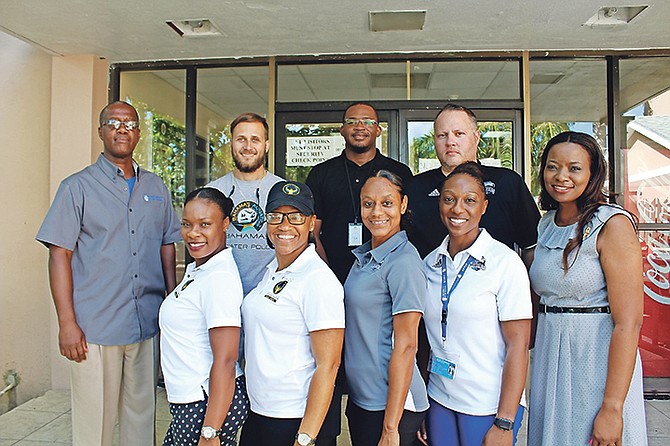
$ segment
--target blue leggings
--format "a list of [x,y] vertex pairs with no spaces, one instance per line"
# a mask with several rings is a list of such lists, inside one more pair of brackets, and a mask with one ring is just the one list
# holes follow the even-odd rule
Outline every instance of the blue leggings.
[[[481,446],[483,439],[495,420],[495,415],[481,416],[468,415],[448,409],[431,399],[430,400],[430,406],[426,418],[426,425],[429,444],[433,446],[451,445],[456,446]],[[513,434],[514,438],[513,444],[516,444],[518,431],[521,425],[524,412],[524,407],[520,405],[514,420]]]

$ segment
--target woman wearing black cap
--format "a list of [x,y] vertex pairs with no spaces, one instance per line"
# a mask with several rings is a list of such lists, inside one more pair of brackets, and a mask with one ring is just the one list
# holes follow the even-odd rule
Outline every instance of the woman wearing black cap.
[[314,202],[311,190],[305,184],[294,182],[278,182],[269,192],[266,210],[268,240],[275,250],[275,259],[270,263],[263,279],[244,299],[242,311],[245,334],[246,374],[251,410],[242,432],[241,446],[281,446],[318,444],[316,439],[328,409],[340,360],[343,339],[344,319],[343,288],[337,278],[317,254],[312,240],[315,221]]

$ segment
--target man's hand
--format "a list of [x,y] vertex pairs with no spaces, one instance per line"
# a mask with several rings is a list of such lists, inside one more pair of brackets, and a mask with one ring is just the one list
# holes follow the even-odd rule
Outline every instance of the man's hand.
[[72,322],[67,324],[63,324],[60,328],[59,333],[59,347],[61,355],[72,361],[79,362],[85,360],[88,349],[86,340],[84,334],[76,322]]

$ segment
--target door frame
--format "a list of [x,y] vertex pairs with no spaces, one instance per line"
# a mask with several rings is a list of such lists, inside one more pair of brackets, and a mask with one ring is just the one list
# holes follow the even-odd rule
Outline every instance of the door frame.
[[[406,164],[409,162],[409,147],[407,139],[407,122],[411,120],[433,120],[447,101],[360,101],[371,104],[377,111],[380,121],[388,122],[388,156]],[[353,101],[340,102],[276,103],[275,110],[274,148],[275,152],[275,174],[284,178],[286,171],[286,125],[296,123],[341,122],[343,113]],[[523,175],[524,160],[523,133],[523,103],[519,101],[459,101],[458,103],[473,110],[480,121],[513,121],[513,158],[514,170]]]

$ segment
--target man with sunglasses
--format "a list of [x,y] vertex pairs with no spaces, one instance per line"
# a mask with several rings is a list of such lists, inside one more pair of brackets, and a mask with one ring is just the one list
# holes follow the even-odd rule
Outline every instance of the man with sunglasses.
[[166,293],[172,290],[176,283],[174,242],[180,241],[179,222],[172,206],[170,193],[159,177],[139,167],[131,158],[140,136],[138,113],[129,103],[115,101],[101,110],[98,133],[105,149],[95,163],[63,180],[36,238],[49,248],[49,274],[51,290],[58,318],[60,353],[70,361],[73,445],[111,445],[114,428],[118,415],[120,444],[143,446],[154,444],[155,381],[154,338],[158,332],[158,309]]
[[[381,154],[376,145],[376,140],[382,133],[377,112],[373,106],[367,103],[358,102],[350,105],[345,110],[340,131],[345,141],[345,148],[341,155],[314,166],[308,175],[306,183],[314,193],[316,217],[315,232],[317,252],[326,261],[342,284],[344,283],[354,260],[351,250],[370,239],[370,233],[362,223],[360,211],[360,194],[363,184],[374,172],[383,169],[393,172],[402,178],[405,183],[412,177],[411,170],[405,165]],[[334,446],[336,437],[340,432],[340,419],[343,373],[340,373],[330,409],[319,436],[318,446]]]

